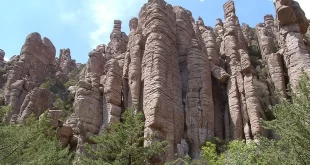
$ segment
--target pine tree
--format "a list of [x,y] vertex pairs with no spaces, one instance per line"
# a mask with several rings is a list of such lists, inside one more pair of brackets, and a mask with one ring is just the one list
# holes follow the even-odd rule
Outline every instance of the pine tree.
[[[45,113],[44,116],[39,120],[33,117],[29,117],[24,125],[6,125],[2,123],[0,126],[0,165],[13,165],[17,164],[30,165],[58,165],[71,164],[71,156],[69,153],[68,148],[63,149],[60,144],[56,137],[56,130],[52,129],[48,124],[48,120]],[[6,110],[8,107],[1,107],[0,111]]]
[[164,152],[166,148],[166,142],[154,141],[150,146],[146,147],[143,146],[144,140],[151,140],[150,137],[144,138],[144,128],[143,115],[140,113],[135,113],[135,110],[127,109],[123,115],[122,122],[118,122],[112,123],[108,129],[101,134],[103,135],[95,136],[91,139],[96,143],[96,148],[91,145],[86,145],[86,152],[88,156],[82,156],[81,159],[83,163],[81,164],[87,164],[94,165],[92,164],[105,165],[142,165],[149,164],[148,160],[153,157]]
[[310,121],[310,77],[305,72],[301,77],[297,87],[297,93],[291,95],[292,100],[282,100],[281,103],[272,108],[275,119],[271,121],[262,121],[264,127],[267,129],[273,130],[278,137],[278,139],[268,139],[262,136],[258,144],[252,143],[247,144],[242,141],[237,140],[229,143],[226,151],[218,156],[215,154],[215,146],[208,143],[202,148],[204,156],[210,164],[231,164],[233,165],[238,164],[242,165],[253,164],[263,165],[278,164],[289,165],[293,164],[298,165],[306,165],[310,164],[310,129],[309,125]]
[[266,128],[274,130],[277,135],[279,136],[279,140],[270,140],[262,139],[262,144],[260,147],[264,156],[270,163],[277,164],[277,163],[284,164],[310,164],[310,129],[309,125],[310,119],[310,77],[305,73],[303,73],[297,86],[297,93],[292,94],[292,100],[283,100],[281,104],[276,105],[273,109],[274,114],[276,119],[271,121],[264,121],[263,123]]

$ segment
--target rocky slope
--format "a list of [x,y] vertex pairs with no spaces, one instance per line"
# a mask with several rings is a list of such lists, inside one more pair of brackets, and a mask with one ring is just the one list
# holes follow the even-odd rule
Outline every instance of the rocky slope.
[[[254,28],[239,23],[234,2],[230,0],[223,5],[224,15],[224,21],[217,19],[215,27],[206,26],[200,17],[195,21],[190,11],[178,6],[174,7],[162,0],[149,0],[141,9],[138,18],[132,18],[129,23],[130,31],[128,37],[121,29],[122,23],[119,19],[114,21],[114,25],[108,45],[99,45],[89,53],[89,59],[85,67],[81,72],[79,81],[76,85],[69,88],[71,93],[75,95],[73,105],[74,111],[65,122],[58,121],[61,110],[50,110],[50,115],[54,122],[54,127],[61,127],[59,137],[64,146],[70,144],[71,148],[83,154],[83,143],[91,142],[88,138],[105,130],[109,123],[119,121],[123,111],[128,107],[133,107],[145,115],[145,135],[149,134],[154,135],[159,139],[168,141],[169,145],[167,152],[157,163],[174,160],[188,154],[193,158],[200,158],[200,147],[208,140],[215,137],[228,141],[236,139],[245,139],[247,143],[252,140],[256,141],[258,136],[273,136],[271,132],[263,130],[259,120],[268,118],[268,107],[275,105],[279,99],[289,99],[286,91],[287,85],[291,84],[293,92],[302,71],[310,73],[309,43],[305,35],[309,26],[308,22],[303,11],[297,2],[292,0],[275,0],[275,8],[277,12],[276,21],[271,14],[263,17],[264,23],[260,23]],[[61,49],[59,59],[55,59],[56,50],[51,41],[46,38],[41,39],[39,33],[32,33],[27,38],[19,56],[14,57],[8,62],[3,62],[4,51],[0,50],[0,57],[1,77],[0,86],[4,88],[5,105],[11,104],[13,110],[5,116],[5,121],[13,123],[21,122],[33,112],[37,117],[47,109],[58,109],[53,104],[53,93],[45,89],[38,88],[48,76],[54,85],[57,78],[65,82],[69,80],[68,74],[76,68],[75,61],[71,59],[70,49]],[[145,141],[145,145],[149,145],[152,141]]]

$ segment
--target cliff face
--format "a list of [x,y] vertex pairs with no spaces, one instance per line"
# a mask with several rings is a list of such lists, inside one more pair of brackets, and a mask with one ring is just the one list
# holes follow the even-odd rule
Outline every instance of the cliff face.
[[[159,162],[169,161],[189,153],[194,158],[200,158],[200,148],[209,138],[218,137],[226,141],[239,138],[251,141],[263,132],[258,119],[265,114],[256,95],[253,83],[252,68],[247,48],[247,42],[235,13],[234,2],[230,1],[224,5],[225,22],[218,20],[215,29],[204,25],[202,18],[198,18],[196,23],[192,17],[191,12],[181,7],[173,7],[162,0],[151,0],[142,7],[138,18],[131,19],[129,23],[130,33],[128,38],[123,36],[120,30],[120,22],[116,21],[109,46],[94,50],[87,65],[86,75],[90,74],[102,77],[99,86],[103,86],[103,91],[94,87],[92,78],[86,83],[83,79],[79,83],[75,103],[75,113],[84,115],[79,115],[76,121],[80,122],[84,133],[80,134],[81,140],[87,138],[88,133],[95,134],[106,127],[110,122],[119,120],[122,109],[133,106],[138,111],[143,111],[145,118],[145,135],[156,135],[157,139],[167,140],[169,145],[166,155]],[[89,94],[96,93],[95,102],[91,101]],[[81,87],[90,92],[85,93],[79,92]],[[152,142],[146,141],[144,145],[148,145]],[[91,107],[88,102],[92,102]]]
[[[137,111],[143,112],[145,119],[145,136],[153,135],[160,140],[167,140],[169,145],[165,155],[154,162],[160,163],[184,157],[187,153],[193,158],[200,158],[200,147],[208,140],[217,137],[226,141],[237,139],[244,139],[248,142],[257,140],[258,135],[269,136],[268,132],[263,130],[259,121],[261,118],[266,119],[266,107],[276,105],[278,91],[281,99],[287,99],[286,86],[290,83],[294,92],[301,71],[310,72],[309,42],[305,37],[309,24],[302,9],[297,2],[289,0],[275,0],[275,7],[277,11],[276,22],[272,15],[265,15],[263,23],[258,24],[254,30],[246,24],[240,25],[236,12],[234,2],[230,0],[223,5],[224,15],[224,22],[218,18],[214,28],[205,25],[203,19],[199,17],[196,22],[190,11],[178,6],[174,7],[162,0],[149,0],[141,9],[138,18],[132,18],[129,23],[130,31],[129,36],[121,31],[122,21],[114,20],[114,27],[108,45],[100,45],[89,53],[89,59],[85,67],[82,71],[77,85],[69,89],[74,95],[74,112],[61,127],[63,131],[59,136],[64,145],[69,144],[79,152],[84,153],[83,143],[91,142],[89,137],[95,134],[99,134],[108,127],[109,123],[119,121],[123,111],[128,107],[132,107]],[[27,38],[20,55],[10,61],[6,70],[11,70],[7,75],[7,81],[5,87],[5,104],[11,104],[13,109],[6,117],[7,122],[22,122],[32,111],[38,116],[46,109],[51,107],[49,91],[35,88],[41,84],[46,76],[55,77],[63,76],[76,68],[75,61],[71,59],[70,49],[61,49],[59,60],[55,59],[56,50],[52,43],[46,38],[42,39],[38,33],[32,33]],[[57,120],[59,116],[59,111],[52,110],[50,115]],[[0,54],[0,65],[4,55],[1,49]],[[57,68],[55,72],[50,72],[48,68]],[[144,145],[149,145],[153,141],[145,141]],[[44,100],[45,104],[37,105]]]
[[[4,88],[5,104],[11,104],[12,108],[12,111],[8,113],[5,118],[5,121],[14,123],[18,120],[16,119],[21,116],[23,110],[20,110],[23,103],[29,93],[37,86],[44,82],[45,77],[49,75],[49,70],[54,67],[56,51],[54,46],[51,41],[47,38],[41,39],[40,33],[31,33],[26,39],[25,43],[21,50],[21,54],[17,58],[13,65],[12,70],[8,72],[7,81]],[[33,110],[37,112],[37,109]],[[44,102],[43,100],[40,101]]]

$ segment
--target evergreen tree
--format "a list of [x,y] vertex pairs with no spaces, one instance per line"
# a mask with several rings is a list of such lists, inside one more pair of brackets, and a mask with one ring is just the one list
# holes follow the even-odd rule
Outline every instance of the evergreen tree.
[[151,140],[150,137],[144,138],[144,127],[143,114],[139,113],[135,113],[135,110],[127,109],[123,115],[122,122],[118,122],[112,123],[108,129],[101,134],[103,135],[95,136],[91,139],[96,143],[96,148],[88,144],[86,146],[86,156],[81,156],[82,164],[87,164],[94,165],[92,164],[105,165],[142,165],[149,164],[148,160],[164,152],[166,148],[166,141],[162,142],[156,141],[152,142],[150,146],[145,147],[143,146],[144,140]]
[[[39,120],[33,117],[28,118],[25,125],[20,125],[16,124],[12,125],[6,125],[2,123],[0,126],[0,165],[14,165],[18,164],[29,165],[66,165],[71,163],[71,157],[69,153],[68,148],[63,149],[60,144],[56,137],[56,130],[54,130],[49,126],[47,117],[45,113],[44,116]],[[0,111],[7,111],[7,107],[1,107]]]
[[261,151],[263,155],[270,163],[275,164],[310,164],[310,129],[309,125],[310,119],[310,77],[305,73],[303,73],[298,84],[297,89],[297,93],[292,95],[292,100],[283,100],[281,104],[276,105],[273,109],[274,114],[276,119],[271,121],[263,121],[264,126],[268,129],[274,130],[280,140],[272,140],[262,139],[262,145],[259,146]]
[[291,164],[298,165],[306,165],[310,164],[310,129],[309,125],[310,119],[310,76],[304,73],[301,77],[297,87],[297,93],[292,95],[291,100],[284,100],[279,104],[273,107],[272,111],[275,117],[275,119],[271,121],[263,121],[263,126],[267,129],[273,130],[278,138],[276,139],[269,139],[261,137],[258,144],[252,143],[247,144],[238,140],[230,142],[225,152],[217,156],[215,153],[215,146],[208,143],[202,149],[204,158],[206,158],[210,164],[230,164],[234,165],[236,164],[245,165],[249,164],[266,165],[276,164],[291,165]]

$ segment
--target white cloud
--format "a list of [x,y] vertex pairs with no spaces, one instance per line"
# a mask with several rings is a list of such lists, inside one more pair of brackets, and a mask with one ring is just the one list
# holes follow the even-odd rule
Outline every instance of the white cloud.
[[204,2],[204,0],[199,0],[202,2]]
[[6,61],[8,61],[10,60],[6,57],[4,57],[5,62]]
[[[129,26],[127,21],[132,17],[137,17],[141,7],[148,0],[79,0],[81,1],[69,0],[66,1],[62,0],[56,0],[56,4],[59,10],[59,19],[64,23],[71,24],[75,24],[75,26],[80,26],[86,22],[93,24],[87,29],[93,29],[82,33],[88,33],[90,47],[95,48],[99,44],[103,43],[107,44],[111,32],[113,28],[114,20],[118,19],[123,22],[122,26]],[[74,4],[74,6],[71,5]]]
[[124,21],[129,19],[135,16],[136,18],[140,8],[143,4],[147,2],[146,0],[93,0],[90,7],[92,14],[91,19],[92,17],[93,22],[97,25],[97,28],[93,31],[89,33],[90,41],[91,46],[94,47],[99,44],[104,43],[104,41],[108,40],[113,27],[114,20],[117,19],[121,20],[123,22],[122,26],[128,26],[128,22],[124,22]]

